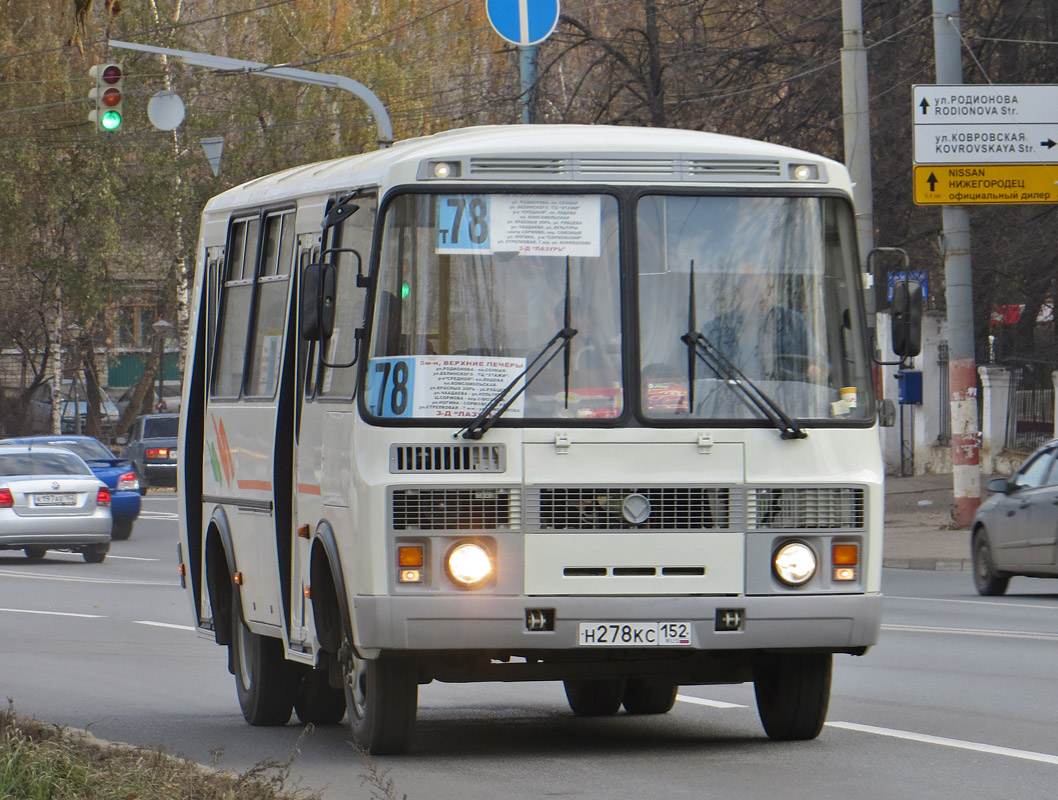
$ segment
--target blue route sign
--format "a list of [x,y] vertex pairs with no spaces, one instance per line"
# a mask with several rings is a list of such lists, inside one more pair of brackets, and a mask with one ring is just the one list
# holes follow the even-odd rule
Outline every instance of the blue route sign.
[[517,45],[528,46],[540,43],[550,35],[556,26],[559,18],[559,0],[487,0],[487,14],[492,27],[501,37]]

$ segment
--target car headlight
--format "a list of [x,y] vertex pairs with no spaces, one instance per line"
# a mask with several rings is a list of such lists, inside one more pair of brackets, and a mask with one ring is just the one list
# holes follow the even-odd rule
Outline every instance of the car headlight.
[[445,566],[448,574],[454,582],[464,587],[471,588],[481,584],[492,574],[493,568],[492,558],[484,546],[474,542],[462,542],[451,549],[445,560]]
[[773,559],[773,571],[778,579],[789,586],[799,586],[805,584],[815,575],[818,565],[818,560],[814,551],[805,542],[793,541],[785,544],[776,550]]

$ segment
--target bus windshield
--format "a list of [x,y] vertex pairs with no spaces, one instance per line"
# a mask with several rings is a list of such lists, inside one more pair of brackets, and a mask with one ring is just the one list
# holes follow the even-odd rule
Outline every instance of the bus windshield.
[[[705,420],[730,426],[796,420],[826,424],[874,419],[853,220],[848,204],[836,198],[642,194],[635,202],[636,261],[627,266],[637,271],[636,341],[621,332],[619,204],[614,196],[582,194],[406,194],[395,197],[385,212],[364,402],[370,415],[384,418],[472,420],[510,388],[495,407],[508,425],[574,418],[588,424],[614,424],[617,419],[693,425]],[[572,334],[557,341],[562,350],[535,375],[534,360],[564,329]],[[634,391],[622,384],[623,365],[637,354]]]
[[369,413],[381,417],[470,420],[523,371],[561,329],[575,329],[565,349],[552,359],[503,414],[504,421],[567,418],[614,419],[623,407],[619,272],[618,206],[615,198],[602,195],[521,194],[405,194],[390,203],[386,211],[364,400]]
[[769,414],[751,400],[747,387],[770,398],[774,409],[798,420],[870,419],[874,415],[859,298],[859,273],[851,211],[845,203],[828,197],[644,196],[637,209],[641,407],[646,418],[753,420]]

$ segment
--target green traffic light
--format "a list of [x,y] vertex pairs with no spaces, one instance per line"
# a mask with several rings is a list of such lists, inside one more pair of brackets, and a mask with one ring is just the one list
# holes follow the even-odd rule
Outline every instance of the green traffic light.
[[108,110],[103,113],[100,119],[100,125],[104,130],[111,131],[117,130],[122,125],[122,118],[119,112],[112,110]]

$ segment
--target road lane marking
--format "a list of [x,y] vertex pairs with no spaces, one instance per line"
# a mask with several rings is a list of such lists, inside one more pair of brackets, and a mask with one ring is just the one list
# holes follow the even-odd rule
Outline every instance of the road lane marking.
[[146,562],[158,562],[162,559],[154,558],[139,557],[123,556],[119,556],[112,553],[108,555],[108,560],[126,560]]
[[146,581],[100,578],[64,576],[25,572],[12,570],[0,570],[0,576],[40,580],[45,580],[65,582],[74,582],[121,585],[155,586],[166,587],[179,587],[179,581]]
[[45,615],[84,618],[105,618],[105,615],[77,613],[71,612],[61,612],[34,610],[27,609],[5,608],[0,608],[0,612]]
[[145,518],[157,520],[177,521],[179,517],[178,513],[174,512],[169,512],[145,510],[141,510],[138,519],[145,519]]
[[939,627],[882,624],[881,629],[897,632],[914,633],[924,633],[979,636],[994,638],[1025,639],[1041,641],[1058,641],[1058,633],[1006,631],[1002,630],[952,628]]
[[1056,608],[1054,604],[1046,605],[1010,602],[1003,602],[991,600],[979,599],[928,598],[896,596],[885,595],[885,600],[892,600],[957,604],[988,605],[1006,608],[1016,608],[1039,609],[1052,611]]
[[682,702],[722,709],[748,708],[747,705],[711,700],[692,696],[682,695],[677,695],[676,699]]
[[195,631],[196,629],[192,626],[183,625],[145,620],[134,620],[133,623],[149,626],[188,631]]
[[826,722],[826,726],[847,730],[929,744],[1009,757],[1055,765],[1058,765],[1058,756],[1053,755],[949,738],[847,722]]

